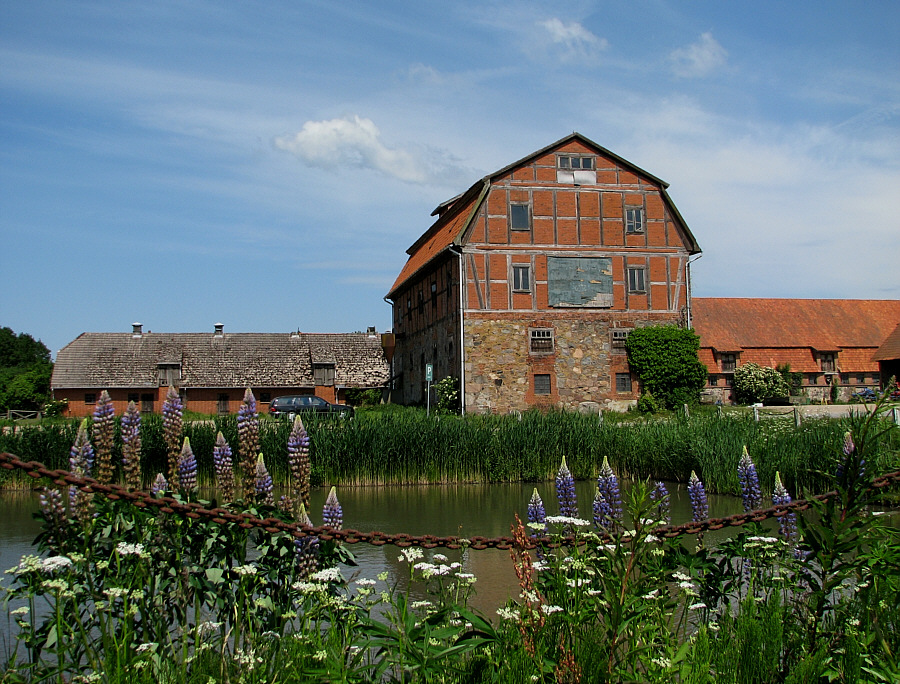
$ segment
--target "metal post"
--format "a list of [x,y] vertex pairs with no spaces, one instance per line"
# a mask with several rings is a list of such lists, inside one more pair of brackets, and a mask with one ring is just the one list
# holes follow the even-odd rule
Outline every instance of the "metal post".
[[683,404],[684,417],[688,418],[690,417],[688,404],[686,402],[685,404]]
[[759,409],[757,406],[753,406],[753,410],[754,420],[759,423]]
[[717,418],[722,418],[723,416],[723,408],[720,404],[716,407],[717,409]]
[[793,408],[795,426],[800,428],[801,424],[801,417],[800,413],[799,406],[795,405]]

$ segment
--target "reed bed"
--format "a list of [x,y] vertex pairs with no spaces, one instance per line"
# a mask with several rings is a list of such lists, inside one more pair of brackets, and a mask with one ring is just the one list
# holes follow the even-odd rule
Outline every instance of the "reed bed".
[[[814,419],[796,427],[790,418],[767,418],[756,423],[750,415],[696,413],[689,418],[672,416],[644,419],[607,414],[602,421],[596,416],[554,412],[501,416],[427,416],[424,411],[412,409],[401,411],[358,411],[357,419],[348,422],[311,417],[305,420],[311,442],[312,483],[346,486],[483,482],[545,481],[552,479],[564,455],[576,480],[595,479],[605,457],[621,477],[685,482],[695,470],[711,492],[736,494],[740,491],[735,468],[745,445],[753,458],[763,483],[772,483],[777,470],[786,486],[799,494],[823,491],[829,484],[818,472],[830,472],[848,425],[845,419]],[[67,468],[70,448],[77,432],[76,421],[59,421],[0,434],[0,449],[54,468]],[[237,445],[237,424],[235,415],[185,422],[184,431],[196,455],[201,487],[215,484],[212,449],[219,430],[231,445]],[[260,450],[277,485],[288,481],[287,448],[290,422],[264,419],[260,423]],[[145,485],[166,468],[166,452],[160,416],[144,416],[141,427],[143,476]],[[872,467],[881,472],[897,467],[900,439],[894,430],[880,446]],[[114,457],[118,462],[121,448],[117,421]]]

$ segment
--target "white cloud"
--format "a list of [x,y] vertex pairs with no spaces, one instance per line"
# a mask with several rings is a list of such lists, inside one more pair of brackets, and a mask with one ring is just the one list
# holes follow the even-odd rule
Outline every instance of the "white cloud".
[[333,170],[349,166],[372,170],[408,183],[431,185],[455,184],[464,172],[448,154],[430,148],[402,147],[389,147],[382,142],[380,130],[370,119],[353,116],[340,119],[317,121],[307,121],[295,136],[275,137],[274,144],[276,148],[289,152],[308,165]]
[[725,64],[728,52],[715,40],[710,32],[704,32],[700,37],[698,41],[684,48],[677,49],[670,54],[670,60],[675,74],[680,77],[701,77],[706,76]]
[[565,23],[556,17],[550,19],[537,22],[538,26],[545,29],[551,43],[560,46],[564,49],[564,58],[589,58],[608,47],[608,43],[605,39],[601,39],[585,28],[578,22]]

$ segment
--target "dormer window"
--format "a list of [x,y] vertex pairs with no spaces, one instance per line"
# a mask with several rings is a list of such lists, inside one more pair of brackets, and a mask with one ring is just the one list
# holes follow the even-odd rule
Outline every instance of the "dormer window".
[[181,363],[158,363],[158,378],[159,386],[177,386],[181,379]]

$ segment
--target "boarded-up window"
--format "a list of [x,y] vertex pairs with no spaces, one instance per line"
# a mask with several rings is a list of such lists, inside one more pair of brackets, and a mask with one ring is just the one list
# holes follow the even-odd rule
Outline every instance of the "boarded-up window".
[[317,386],[333,386],[335,383],[335,364],[313,364],[314,384]]
[[608,257],[547,257],[549,305],[555,307],[611,308],[613,304],[612,273],[612,260]]
[[158,380],[160,386],[177,386],[181,379],[181,368],[180,364],[174,363],[160,363],[158,366]]
[[626,353],[626,348],[627,338],[630,331],[628,330],[613,330],[611,333],[611,348],[614,353]]
[[535,328],[530,330],[530,351],[533,353],[552,353],[554,350],[554,345],[553,330],[545,328]]

